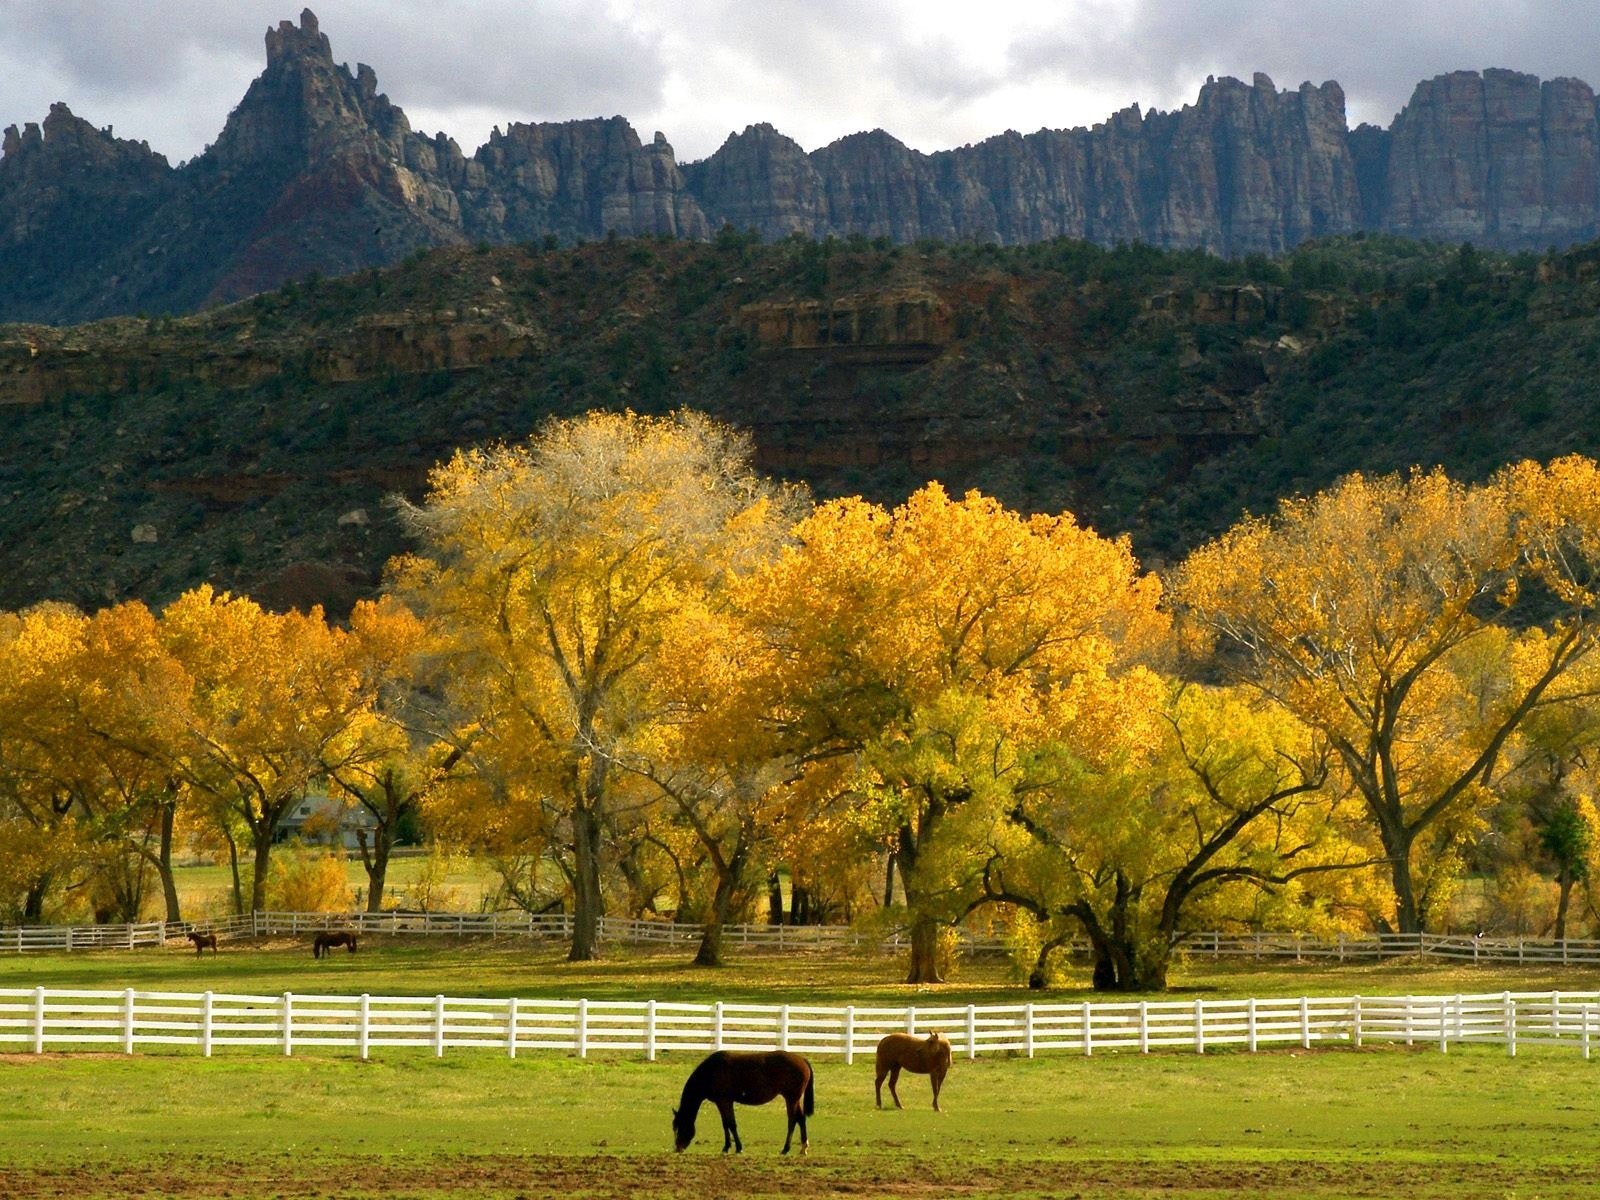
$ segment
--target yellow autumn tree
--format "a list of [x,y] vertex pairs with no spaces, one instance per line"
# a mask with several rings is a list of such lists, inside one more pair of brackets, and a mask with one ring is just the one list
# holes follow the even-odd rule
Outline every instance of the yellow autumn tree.
[[795,544],[751,584],[743,608],[775,649],[773,676],[785,700],[780,732],[800,756],[854,755],[860,769],[861,818],[891,842],[910,911],[912,949],[908,980],[919,983],[939,978],[939,928],[957,914],[972,880],[950,878],[951,855],[938,853],[941,827],[954,810],[976,797],[990,798],[1020,782],[1005,746],[1022,746],[1047,727],[1085,737],[1122,735],[1140,726],[1139,711],[1155,693],[1136,666],[1164,631],[1156,579],[1140,574],[1126,540],[1105,540],[1065,515],[1024,517],[975,492],[956,501],[932,483],[891,513],[856,499],[824,504],[796,528]]
[[531,796],[548,807],[548,823],[571,876],[574,922],[571,958],[585,961],[597,953],[607,831],[621,749],[641,736],[655,718],[647,702],[649,673],[660,661],[663,632],[688,599],[718,589],[770,553],[774,530],[788,527],[788,496],[750,470],[747,440],[704,416],[685,412],[662,418],[600,413],[553,422],[526,444],[463,451],[432,473],[426,502],[406,513],[423,549],[395,565],[396,589],[415,609],[448,631],[461,685],[454,694],[460,723],[478,728],[477,757],[493,760],[498,794]]
[[365,751],[357,732],[371,710],[375,681],[352,648],[350,633],[329,626],[320,610],[272,614],[248,599],[218,593],[204,585],[180,597],[162,611],[160,622],[164,644],[190,677],[192,688],[183,717],[185,735],[170,763],[187,784],[214,800],[220,821],[237,822],[247,832],[251,854],[250,910],[265,906],[273,845],[284,817],[316,781]]
[[41,605],[20,614],[0,614],[0,793],[0,904],[26,925],[43,921],[47,902],[84,865],[91,841],[79,804],[87,776],[71,758],[70,722],[60,682],[79,653],[86,618],[65,605]]
[[[1250,518],[1187,558],[1170,584],[1189,627],[1217,644],[1216,664],[1325,736],[1362,801],[1389,862],[1394,901],[1389,924],[1405,932],[1418,932],[1442,905],[1429,902],[1460,839],[1439,833],[1462,825],[1485,800],[1508,740],[1535,707],[1559,696],[1562,676],[1594,647],[1593,578],[1600,555],[1594,463],[1570,458],[1551,465],[1521,464],[1484,485],[1460,485],[1438,471],[1375,478],[1353,475],[1314,497],[1283,501],[1271,518]],[[1510,687],[1490,698],[1475,692],[1474,654],[1502,626],[1546,615],[1550,636]]]
[[1010,904],[1031,918],[1034,934],[1030,984],[1043,986],[1053,951],[1082,932],[1092,946],[1096,988],[1165,989],[1170,959],[1192,931],[1236,927],[1327,932],[1349,918],[1360,897],[1362,869],[1372,864],[1336,797],[1324,790],[1328,752],[1314,733],[1275,707],[1231,690],[1175,685],[1156,707],[1158,718],[1138,739],[1101,739],[1102,753],[1084,753],[1082,740],[1036,744],[1028,782],[1002,809],[971,813],[963,838],[978,861],[983,900]]

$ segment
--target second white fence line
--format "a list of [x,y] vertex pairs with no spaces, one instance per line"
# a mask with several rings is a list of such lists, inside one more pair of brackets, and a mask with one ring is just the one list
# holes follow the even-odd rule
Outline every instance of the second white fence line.
[[1504,1045],[1509,1055],[1529,1044],[1566,1043],[1589,1057],[1600,1001],[1596,992],[1213,1000],[897,1007],[478,998],[311,995],[288,992],[276,996],[137,990],[39,989],[0,989],[0,1043],[29,1051],[195,1047],[206,1057],[222,1047],[269,1047],[286,1055],[308,1050],[353,1048],[364,1059],[376,1048],[420,1048],[442,1057],[447,1049],[490,1049],[512,1056],[531,1051],[642,1053],[652,1061],[663,1052],[727,1049],[783,1049],[852,1061],[889,1032],[944,1033],[958,1054],[1067,1052],[1088,1056],[1098,1052],[1178,1050],[1199,1053],[1230,1046],[1247,1050],[1381,1042],[1447,1047],[1470,1042]]

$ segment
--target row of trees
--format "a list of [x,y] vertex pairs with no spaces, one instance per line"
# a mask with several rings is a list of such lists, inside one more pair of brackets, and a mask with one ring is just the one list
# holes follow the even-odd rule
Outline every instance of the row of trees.
[[672,911],[707,922],[698,961],[719,962],[721,925],[750,911],[784,871],[797,894],[850,915],[903,894],[914,982],[940,978],[951,923],[992,914],[1008,927],[1035,983],[1046,981],[1066,940],[1088,936],[1102,987],[1159,988],[1185,931],[1236,924],[1278,929],[1423,928],[1442,922],[1468,865],[1536,863],[1557,878],[1560,936],[1594,854],[1593,743],[1600,728],[1593,605],[1600,546],[1600,477],[1589,459],[1520,464],[1477,486],[1432,473],[1345,482],[1241,524],[1161,578],[1141,571],[1128,548],[1060,516],[1021,516],[976,493],[955,500],[931,484],[892,512],[855,498],[818,504],[753,472],[744,440],[704,417],[605,414],[554,423],[526,444],[462,452],[435,470],[426,502],[404,509],[419,549],[392,565],[387,594],[333,627],[318,612],[278,614],[201,588],[155,614],[134,603],[88,616],[49,605],[8,619],[0,637],[10,667],[0,682],[0,880],[31,919],[65,878],[92,879],[124,915],[147,874],[163,881],[169,918],[179,916],[170,865],[175,839],[211,841],[234,861],[237,903],[260,906],[281,817],[315,785],[368,808],[376,827],[366,856],[375,906],[396,827],[420,808],[437,836],[487,856],[516,904],[572,907],[574,960],[593,957],[606,906]]

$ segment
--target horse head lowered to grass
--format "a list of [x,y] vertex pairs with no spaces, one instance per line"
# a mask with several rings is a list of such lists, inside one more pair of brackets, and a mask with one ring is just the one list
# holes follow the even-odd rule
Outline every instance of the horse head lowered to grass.
[[788,1052],[716,1051],[694,1068],[684,1086],[679,1106],[672,1111],[676,1150],[681,1152],[694,1140],[696,1116],[702,1103],[709,1101],[719,1109],[725,1137],[723,1151],[743,1152],[734,1116],[733,1104],[762,1105],[781,1095],[785,1100],[788,1118],[788,1131],[782,1153],[788,1154],[797,1124],[801,1135],[801,1154],[808,1152],[806,1117],[814,1112],[813,1070],[804,1058]]

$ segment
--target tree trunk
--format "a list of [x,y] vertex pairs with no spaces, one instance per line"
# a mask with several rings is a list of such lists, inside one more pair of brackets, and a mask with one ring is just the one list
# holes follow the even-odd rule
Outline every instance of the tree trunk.
[[939,939],[942,923],[931,917],[914,915],[911,926],[911,954],[909,971],[905,982],[914,984],[925,983],[943,983],[944,979],[939,969]]
[[768,925],[782,925],[784,921],[784,906],[781,885],[781,876],[775,872],[768,876]]
[[600,878],[602,829],[598,811],[589,804],[581,804],[573,810],[574,860],[573,884],[574,894],[574,915],[573,938],[568,958],[572,962],[591,961],[598,957],[600,937],[600,919],[603,914],[603,901]]
[[1410,860],[1414,835],[1401,828],[1395,828],[1386,823],[1380,823],[1381,840],[1390,864],[1392,885],[1395,895],[1396,931],[1405,934],[1417,934],[1423,932],[1423,922],[1417,905],[1414,885],[1410,868]]
[[162,886],[167,923],[181,923],[180,904],[172,861],[175,818],[175,807],[164,803],[161,807],[158,849],[155,864]]
[[386,881],[386,875],[395,837],[394,828],[388,822],[376,826],[374,844],[369,857],[367,850],[364,831],[358,834],[369,880],[366,911],[370,913],[381,913]]
[[243,915],[245,911],[243,899],[241,874],[237,843],[230,830],[224,825],[223,834],[228,850],[234,908],[234,916]]
[[270,867],[271,846],[270,831],[257,831],[254,838],[254,846],[250,911],[256,912],[265,911],[266,890]]
[[895,866],[895,858],[892,853],[887,856],[882,906],[887,909],[893,902]]
[[1566,926],[1570,897],[1574,881],[1568,870],[1563,867],[1558,874],[1558,907],[1553,935],[1557,941],[1564,941],[1566,937]]
[[43,904],[51,882],[51,876],[47,873],[30,883],[25,893],[22,915],[22,923],[36,925],[43,923]]
[[695,966],[718,967],[723,965],[721,950],[723,929],[727,922],[737,882],[736,874],[731,869],[719,873],[716,889],[694,962]]

